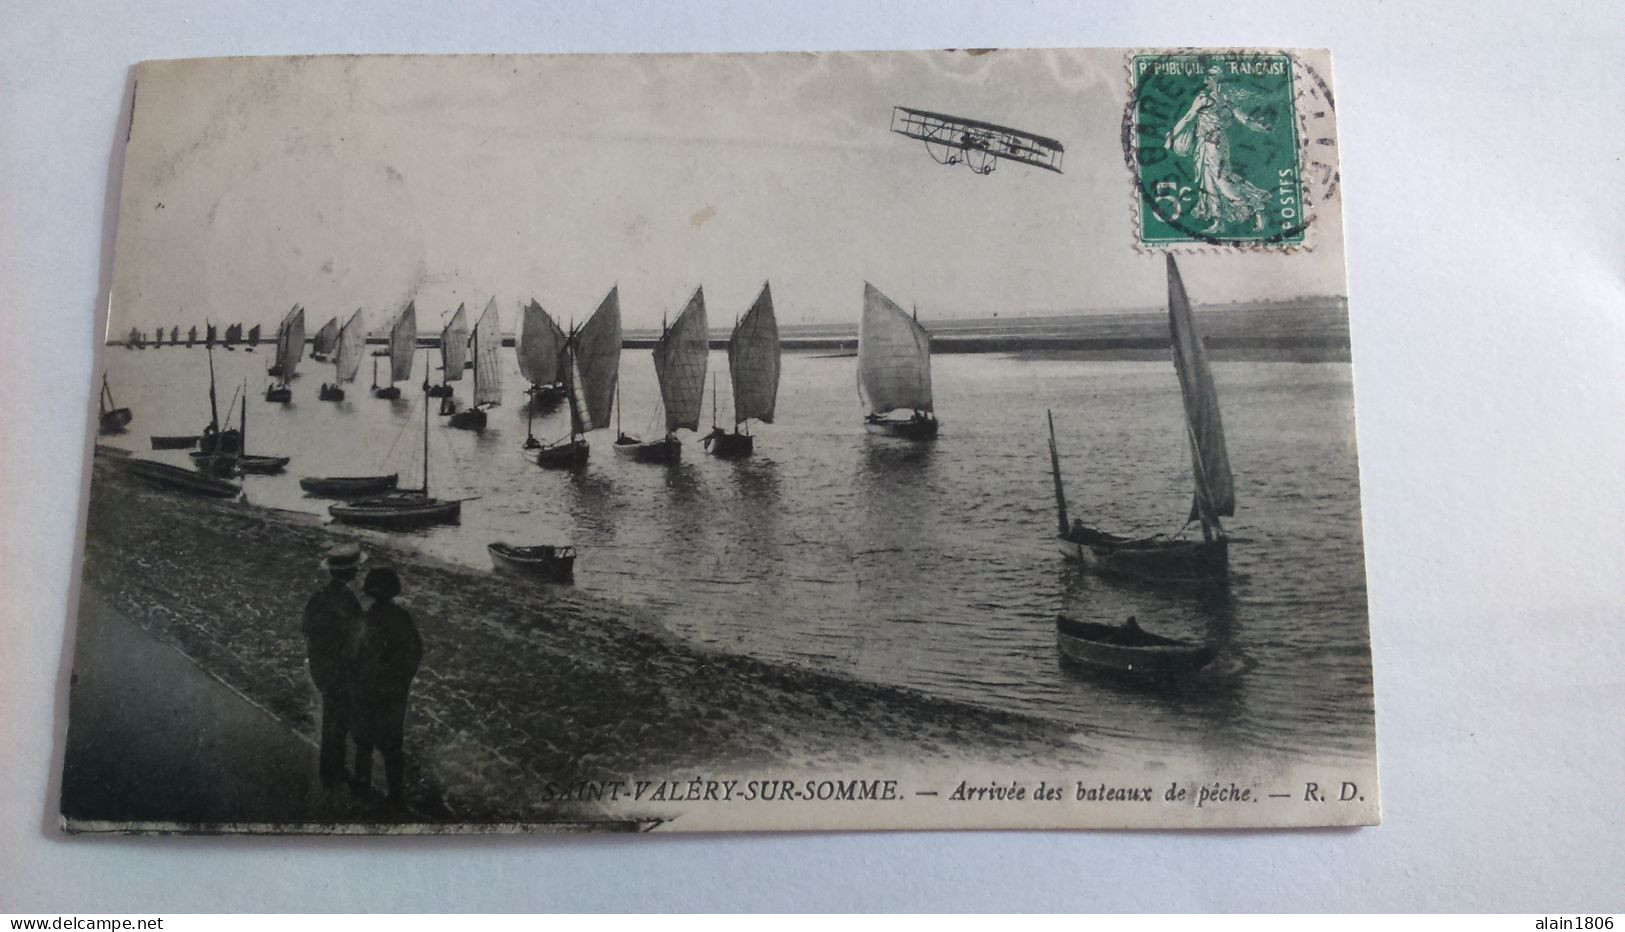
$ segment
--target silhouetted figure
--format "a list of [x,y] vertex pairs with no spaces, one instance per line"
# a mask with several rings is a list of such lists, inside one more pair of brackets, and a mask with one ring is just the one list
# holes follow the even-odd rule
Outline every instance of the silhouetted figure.
[[368,573],[361,590],[374,600],[364,613],[357,657],[354,699],[355,775],[352,788],[360,793],[370,792],[373,750],[382,753],[390,803],[398,806],[404,802],[404,766],[403,733],[409,690],[421,660],[422,642],[410,613],[392,601],[402,591],[399,577],[392,569],[375,569]]
[[352,688],[356,648],[361,629],[362,607],[350,587],[364,558],[355,544],[342,544],[330,548],[325,559],[330,579],[328,584],[311,596],[304,609],[301,629],[307,641],[307,655],[311,678],[322,697],[319,775],[324,787],[331,788],[342,783],[346,776],[345,760],[346,744],[351,728]]

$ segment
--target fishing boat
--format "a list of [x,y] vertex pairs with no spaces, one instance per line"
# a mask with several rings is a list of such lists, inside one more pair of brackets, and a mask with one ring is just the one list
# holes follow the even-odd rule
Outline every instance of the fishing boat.
[[704,440],[704,447],[714,455],[724,458],[742,458],[753,453],[754,438],[744,430],[751,419],[773,424],[780,373],[780,342],[769,286],[764,282],[764,287],[749,311],[736,324],[728,343],[727,352],[734,410],[734,428],[731,434],[718,426],[715,382],[713,378],[713,430]]
[[393,490],[397,487],[398,474],[371,476],[321,477],[306,477],[299,480],[301,489],[312,496],[330,498],[347,498],[365,495],[375,495]]
[[304,309],[296,304],[279,325],[276,337],[276,355],[268,374],[278,379],[277,383],[267,386],[265,397],[266,402],[286,403],[291,400],[291,388],[289,384],[296,373],[297,365],[303,356],[305,348],[305,322]]
[[245,352],[254,352],[254,348],[260,343],[261,326],[256,323],[248,332],[246,339],[246,343]]
[[559,545],[514,546],[504,542],[495,542],[488,545],[488,552],[496,569],[514,572],[546,580],[563,582],[572,579],[576,554],[574,546]]
[[197,329],[195,325],[189,328],[186,344],[188,348],[195,346],[197,339]]
[[529,385],[526,391],[530,400],[526,406],[527,434],[523,449],[538,449],[543,445],[533,434],[533,414],[563,400],[564,394],[561,372],[561,356],[567,336],[534,298],[521,311],[520,331],[515,343],[516,355],[521,376]]
[[163,347],[163,340],[164,332],[161,326],[155,329],[152,345],[154,349]]
[[312,340],[311,351],[311,359],[325,362],[337,347],[339,332],[339,324],[335,316],[319,328]]
[[1052,413],[1049,417],[1051,461],[1057,512],[1059,546],[1063,555],[1097,571],[1164,584],[1202,584],[1228,581],[1228,540],[1219,518],[1235,514],[1234,486],[1213,377],[1175,258],[1166,256],[1170,329],[1175,369],[1179,379],[1194,487],[1191,509],[1185,527],[1198,520],[1202,529],[1202,540],[1184,538],[1184,528],[1174,536],[1158,535],[1135,537],[1115,535],[1068,518],[1068,506],[1062,479]]
[[[392,325],[387,353],[374,355],[372,389],[375,397],[385,399],[399,399],[401,392],[393,383],[410,379],[416,342],[416,316],[414,303],[410,301]],[[378,385],[377,367],[380,356],[390,359],[389,384],[382,387]]]
[[436,499],[430,495],[428,446],[429,398],[426,392],[423,399],[422,487],[418,489],[400,491],[336,503],[329,507],[329,514],[338,522],[389,530],[402,530],[443,523],[459,523],[461,500]]
[[190,494],[221,498],[235,497],[243,491],[241,486],[223,479],[155,461],[129,457],[117,460],[131,475],[162,489]]
[[199,438],[195,435],[154,435],[150,437],[151,450],[159,450],[190,449],[196,445]]
[[681,442],[674,432],[679,429],[698,430],[704,395],[706,367],[709,353],[709,334],[702,288],[697,288],[684,310],[668,328],[663,323],[662,334],[652,352],[665,416],[665,435],[659,440],[644,442],[620,432],[615,444],[615,450],[639,462],[675,465],[681,458]]
[[206,324],[205,335],[205,343],[206,347],[212,347],[217,341],[217,330],[214,324]]
[[[489,301],[475,325],[471,334],[473,387],[470,407],[452,414],[448,422],[451,427],[468,430],[483,431],[487,424],[487,409],[498,406],[501,400],[501,376],[500,355],[501,339],[499,314],[494,296]],[[449,371],[452,359],[444,357]]]
[[359,370],[360,360],[364,350],[365,333],[361,310],[358,308],[339,331],[336,338],[335,367],[335,379],[332,385],[324,382],[319,391],[319,401],[342,401],[345,397],[344,383],[354,382]]
[[1064,657],[1097,669],[1142,679],[1166,680],[1190,676],[1213,661],[1218,651],[1216,642],[1178,639],[1158,635],[1141,629],[1132,617],[1120,626],[1074,620],[1064,615],[1057,615],[1057,647]]
[[145,347],[143,336],[139,328],[132,328],[126,342],[127,349],[144,349]]
[[290,457],[247,453],[246,437],[247,387],[245,378],[240,396],[241,400],[240,419],[235,450],[191,453],[191,458],[199,468],[217,475],[226,476],[234,474],[271,474],[280,473],[290,461]]
[[617,393],[619,364],[622,342],[622,328],[617,286],[612,288],[588,320],[581,328],[572,328],[559,354],[558,371],[564,383],[569,410],[570,433],[567,438],[537,449],[537,465],[546,468],[579,468],[587,463],[591,451],[584,434],[608,426],[612,407],[618,421],[619,413]]
[[[223,428],[219,414],[217,398],[216,375],[212,360],[212,346],[206,345],[209,374],[209,388],[210,420],[199,436],[197,445],[199,454],[234,456],[242,451],[240,431]],[[227,406],[227,417],[235,402],[233,398],[233,404]]]
[[[934,414],[930,362],[930,337],[918,321],[866,281],[864,288],[864,307],[859,330],[857,361],[860,397],[868,408],[864,427],[871,433],[913,440],[928,440],[937,437],[938,422]],[[910,412],[903,418],[892,414],[898,411]]]
[[117,406],[109,387],[107,377],[104,371],[99,401],[99,409],[98,432],[103,435],[123,433],[134,417],[130,408]]
[[238,323],[227,326],[222,343],[223,347],[230,351],[235,351],[235,345],[241,340],[242,334],[242,325]]
[[178,326],[172,326],[169,336],[169,344],[172,346],[179,344],[179,330]]
[[[429,374],[425,374],[425,388],[430,397],[446,399],[453,397],[454,391],[450,381],[460,381],[468,355],[469,331],[465,307],[461,302],[449,322],[442,330],[439,343],[442,361],[442,382],[436,386],[428,383]],[[455,405],[443,403],[440,412],[443,416],[455,412]]]

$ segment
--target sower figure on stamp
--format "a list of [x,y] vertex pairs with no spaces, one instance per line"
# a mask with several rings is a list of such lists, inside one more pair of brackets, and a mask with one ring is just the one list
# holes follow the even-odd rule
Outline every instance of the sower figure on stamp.
[[1202,89],[1196,94],[1187,110],[1164,139],[1164,146],[1179,156],[1189,158],[1199,197],[1192,214],[1211,221],[1205,232],[1216,232],[1223,222],[1249,222],[1258,230],[1262,230],[1270,194],[1242,176],[1231,161],[1229,133],[1234,124],[1263,134],[1273,131],[1271,125],[1252,116],[1246,111],[1255,95],[1220,81],[1216,73],[1209,72]]
[[326,565],[330,578],[328,584],[311,596],[305,605],[301,629],[307,641],[307,653],[310,675],[322,698],[319,774],[323,786],[330,789],[344,782],[346,744],[351,730],[352,686],[357,643],[361,629],[362,607],[350,587],[364,558],[356,544],[336,544],[326,554]]
[[363,795],[371,790],[372,758],[375,748],[384,759],[389,803],[399,806],[404,802],[404,722],[410,688],[422,656],[422,642],[411,614],[392,601],[402,591],[399,576],[391,569],[370,570],[363,584],[363,593],[374,600],[365,612],[357,655],[354,722],[356,752],[355,773],[352,789]]

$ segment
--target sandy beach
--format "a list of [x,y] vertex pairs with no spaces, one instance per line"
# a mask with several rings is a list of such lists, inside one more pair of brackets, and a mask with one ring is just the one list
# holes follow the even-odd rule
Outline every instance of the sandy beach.
[[[309,516],[158,491],[125,476],[111,457],[98,456],[90,498],[84,578],[86,594],[79,639],[96,638],[98,620],[111,611],[178,651],[310,745],[318,729],[316,696],[307,677],[299,619],[304,600],[324,579],[319,556],[340,535],[355,537],[369,553],[369,566],[394,566],[406,581],[401,603],[414,614],[426,646],[407,721],[409,812],[388,817],[427,822],[525,823],[604,818],[596,804],[550,802],[546,786],[578,781],[756,771],[777,766],[817,770],[880,758],[925,763],[998,755],[1008,761],[1086,761],[1088,753],[1054,723],[696,647],[665,631],[657,620],[619,603],[440,563],[386,538],[323,525]],[[100,754],[96,742],[69,741],[74,754]],[[170,726],[156,715],[142,726],[158,732]]]

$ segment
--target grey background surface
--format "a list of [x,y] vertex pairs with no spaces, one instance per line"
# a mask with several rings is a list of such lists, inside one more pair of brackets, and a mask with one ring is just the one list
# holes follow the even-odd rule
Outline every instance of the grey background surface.
[[[1625,12],[1613,2],[1445,5],[1307,4],[842,3],[817,4],[428,2],[397,10],[387,3],[160,2],[117,8],[82,2],[8,5],[0,15],[0,429],[7,458],[0,510],[0,911],[737,909],[1420,910],[1625,910],[1625,573],[1621,573],[1625,450],[1625,110]],[[1333,48],[1339,111],[1385,825],[1362,831],[1175,833],[975,833],[622,838],[329,839],[66,839],[55,834],[53,811],[65,711],[78,508],[94,393],[92,373],[108,279],[127,67],[142,58],[320,52],[669,51],[1087,45],[1093,46],[1267,45]]]

